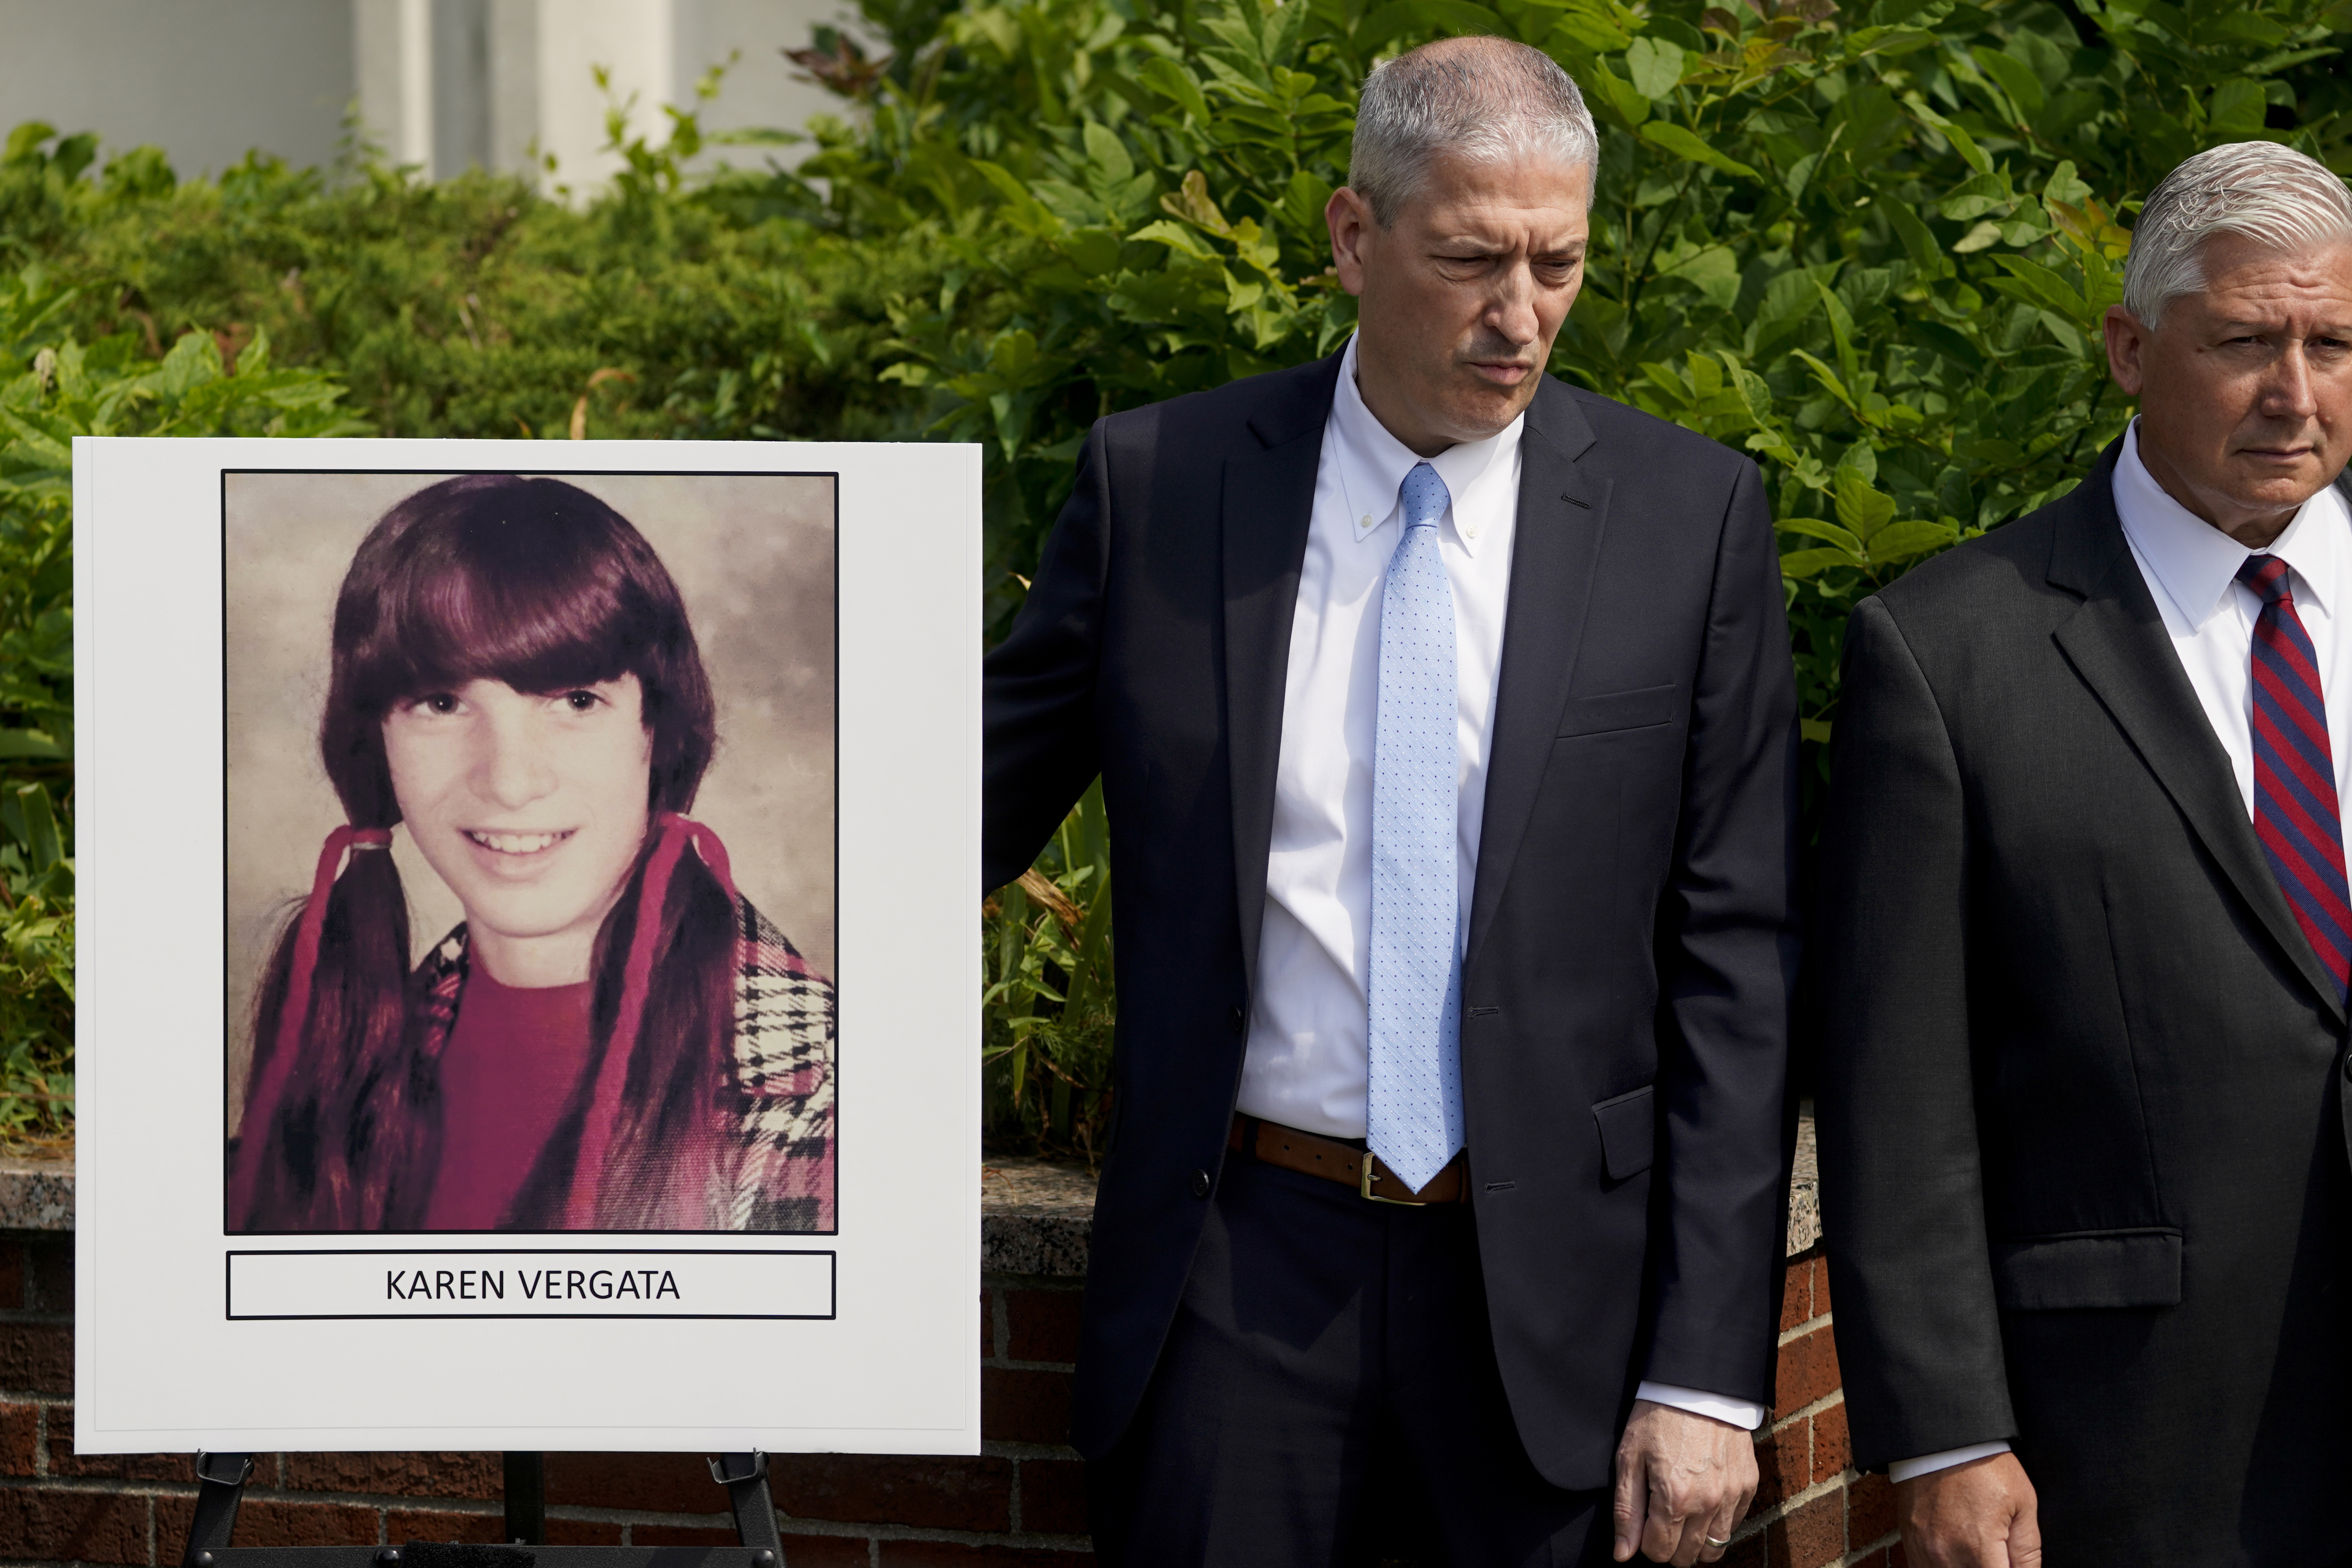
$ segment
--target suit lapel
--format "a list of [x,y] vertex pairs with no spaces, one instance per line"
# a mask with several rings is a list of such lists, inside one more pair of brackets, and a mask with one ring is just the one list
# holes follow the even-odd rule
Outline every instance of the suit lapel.
[[2174,650],[2153,597],[2126,544],[2113,500],[2113,477],[2121,442],[2110,447],[2086,481],[2068,496],[2053,541],[2049,581],[2084,597],[2083,605],[2053,635],[2063,652],[2102,702],[2273,939],[2341,1023],[2347,1015],[2335,987],[2297,924],[2254,833],[2227,752],[2215,734]]
[[1466,951],[1473,963],[1499,904],[1538,793],[1580,646],[1609,512],[1612,485],[1607,476],[1579,466],[1596,438],[1567,387],[1547,378],[1530,406],[1522,440],[1518,504],[1485,803]]
[[1294,395],[1253,416],[1249,425],[1262,447],[1226,459],[1221,509],[1225,700],[1236,887],[1246,984],[1255,992],[1290,642],[1305,550],[1308,538],[1322,437],[1336,387],[1339,356],[1334,355],[1301,374]]

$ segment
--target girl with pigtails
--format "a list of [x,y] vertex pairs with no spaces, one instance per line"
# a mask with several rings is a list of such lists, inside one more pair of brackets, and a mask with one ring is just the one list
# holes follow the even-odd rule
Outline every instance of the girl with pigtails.
[[[278,941],[259,988],[245,1115],[230,1152],[229,1231],[831,1230],[835,1190],[833,988],[734,888],[725,850],[709,828],[686,816],[716,747],[714,700],[678,592],[656,553],[630,523],[588,492],[551,479],[477,474],[434,484],[394,505],[362,541],[338,595],[320,752],[348,820],[323,845],[311,894]],[[407,903],[390,848],[396,824],[462,904],[466,920],[412,969]]]

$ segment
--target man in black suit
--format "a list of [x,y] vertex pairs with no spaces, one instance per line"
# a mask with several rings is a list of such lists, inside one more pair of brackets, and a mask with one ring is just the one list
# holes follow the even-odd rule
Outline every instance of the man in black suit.
[[1790,965],[1794,692],[1771,531],[1754,465],[1713,443],[1543,375],[1554,337],[1580,284],[1596,142],[1575,86],[1538,50],[1463,38],[1387,63],[1365,85],[1349,181],[1328,211],[1339,280],[1361,300],[1359,334],[1333,358],[1098,422],[1024,612],[986,668],[986,879],[1014,878],[1097,772],[1113,817],[1119,1007],[1112,1137],[1097,1202],[1076,1400],[1097,1548],[1108,1563],[1306,1565],[1358,1559],[1360,1503],[1400,1472],[1417,1477],[1454,1563],[1566,1564],[1642,1552],[1683,1564],[1718,1558],[1756,1484],[1751,1435],[1769,1397],[1783,1219],[1782,1091]]
[[2279,145],[2224,145],[2185,162],[2148,198],[2134,234],[2122,304],[2105,321],[2110,369],[2139,416],[2073,493],[1917,569],[1857,607],[1849,628],[1816,942],[1825,1027],[1820,1119],[1827,1238],[1855,1463],[1891,1468],[1912,1564],[2061,1564],[2308,1565],[2348,1560],[2344,1507],[2352,1459],[2352,1212],[2343,1086],[2352,911],[2347,905],[2342,808],[2352,736],[2352,511],[2333,485],[2352,450],[2352,195],[2324,167]]

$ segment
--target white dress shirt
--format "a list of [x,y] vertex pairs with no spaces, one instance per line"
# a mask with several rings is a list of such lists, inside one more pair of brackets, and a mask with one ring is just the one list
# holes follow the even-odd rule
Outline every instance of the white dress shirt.
[[[2113,495],[2125,537],[2201,709],[2230,759],[2250,821],[2256,807],[2251,707],[2252,638],[2263,601],[2235,574],[2252,552],[2182,506],[2159,486],[2139,456],[2136,419],[2126,435],[2113,480]],[[2264,552],[2285,562],[2296,613],[2313,643],[2321,681],[2339,802],[2352,801],[2352,637],[2335,636],[2333,612],[2352,605],[2352,510],[2331,484],[2308,500]],[[2011,1449],[2006,1442],[1994,1441],[1891,1465],[1890,1479],[1896,1481]]]
[[[1349,342],[1323,438],[1289,647],[1260,951],[1238,1106],[1244,1114],[1335,1138],[1366,1135],[1371,829],[1381,599],[1389,563],[1402,534],[1401,485],[1421,458],[1374,417],[1357,387],[1357,342]],[[1517,518],[1524,415],[1491,438],[1454,446],[1429,460],[1452,498],[1439,526],[1440,552],[1454,601],[1458,719],[1457,942],[1465,942],[1474,888]],[[1700,1391],[1643,1384],[1638,1395],[1755,1428],[1762,1407]]]

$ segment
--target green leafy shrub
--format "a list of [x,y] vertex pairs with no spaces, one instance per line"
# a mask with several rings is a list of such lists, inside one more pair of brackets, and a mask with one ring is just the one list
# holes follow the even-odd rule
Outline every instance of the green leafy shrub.
[[57,1139],[70,1132],[73,1103],[74,927],[71,442],[76,436],[311,436],[368,434],[370,427],[337,406],[342,393],[320,372],[274,367],[267,332],[257,331],[231,370],[210,333],[186,332],[158,360],[147,360],[134,333],[84,345],[66,331],[75,296],[32,268],[0,283],[0,347],[17,372],[0,384],[0,1146]]
[[983,993],[984,1125],[992,1142],[1078,1153],[1093,1162],[1101,1152],[1109,1110],[1109,1063],[1115,1018],[1108,836],[1098,782],[1065,821],[1034,868],[983,903],[982,942],[986,987]]

